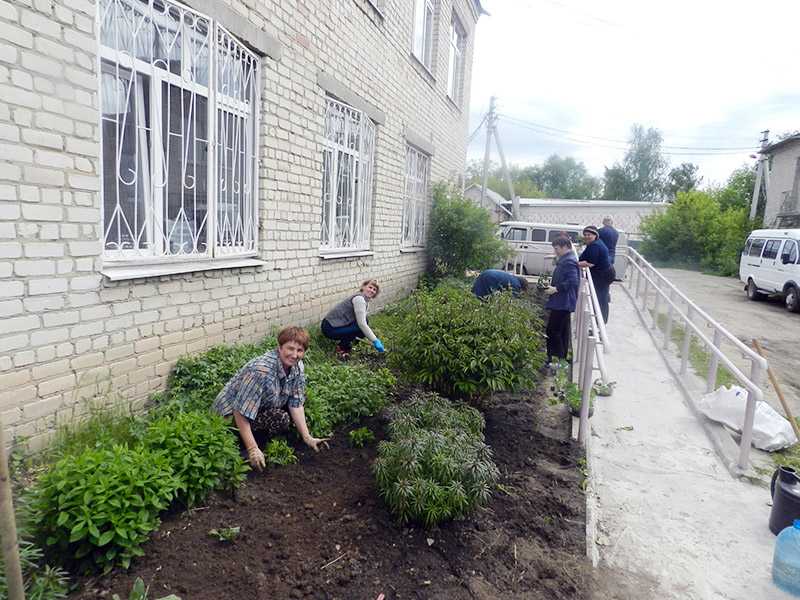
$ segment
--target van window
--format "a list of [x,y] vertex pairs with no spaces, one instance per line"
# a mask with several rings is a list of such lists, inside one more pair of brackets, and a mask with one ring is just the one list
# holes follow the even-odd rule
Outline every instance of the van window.
[[781,254],[781,260],[783,264],[796,264],[798,256],[797,242],[791,240],[787,240],[784,246],[783,250]]
[[745,246],[743,252],[742,250],[742,255],[748,255],[753,241],[752,239],[748,239]]
[[778,253],[782,240],[770,240],[766,242],[766,244],[762,256],[763,259],[774,259],[777,257]]
[[754,239],[750,248],[749,256],[753,256],[758,257],[760,256],[766,240],[762,239]]
[[577,243],[578,239],[578,233],[574,231],[554,230],[549,231],[548,241],[551,242],[560,237],[568,237],[573,243]]
[[507,229],[503,235],[504,239],[511,241],[527,241],[527,228],[516,228],[512,227]]
[[547,234],[546,230],[542,229],[531,229],[532,237],[532,241],[537,242],[543,242],[547,240]]

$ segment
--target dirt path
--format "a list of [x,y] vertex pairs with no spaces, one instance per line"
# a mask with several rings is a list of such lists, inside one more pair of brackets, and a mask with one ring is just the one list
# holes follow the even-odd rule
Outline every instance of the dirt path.
[[[692,300],[746,344],[750,345],[753,338],[759,339],[767,353],[770,365],[778,377],[795,416],[800,416],[800,369],[797,364],[800,359],[800,315],[787,312],[779,298],[755,302],[748,300],[743,290],[743,286],[737,279],[714,276],[686,270],[664,268],[658,270],[663,274]],[[779,412],[783,412],[772,387],[767,383],[765,387],[766,398]],[[730,353],[731,358],[739,358]]]

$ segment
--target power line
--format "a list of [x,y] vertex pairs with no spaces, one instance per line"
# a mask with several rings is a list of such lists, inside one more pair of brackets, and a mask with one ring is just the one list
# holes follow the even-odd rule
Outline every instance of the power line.
[[467,143],[467,147],[471,144],[475,137],[478,133],[488,117],[489,113],[487,111],[484,115],[480,122],[472,133],[468,138]]

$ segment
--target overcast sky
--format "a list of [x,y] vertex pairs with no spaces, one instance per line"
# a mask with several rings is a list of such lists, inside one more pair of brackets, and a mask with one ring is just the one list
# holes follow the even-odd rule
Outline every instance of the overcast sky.
[[[713,151],[696,149],[757,147],[761,129],[771,129],[771,140],[779,133],[800,128],[800,0],[770,0],[762,3],[737,0],[673,0],[666,2],[644,0],[481,0],[490,16],[482,16],[477,27],[472,86],[470,132],[477,126],[493,95],[498,97],[499,130],[508,161],[517,164],[537,164],[553,153],[572,156],[584,162],[593,174],[602,176],[603,168],[623,158],[627,139],[633,122],[660,129],[668,146],[676,153]],[[732,154],[668,156],[673,165],[685,161],[699,163],[705,183],[725,180],[733,169],[750,160],[748,150],[734,150]],[[480,133],[468,148],[468,158],[482,158],[485,137]]]

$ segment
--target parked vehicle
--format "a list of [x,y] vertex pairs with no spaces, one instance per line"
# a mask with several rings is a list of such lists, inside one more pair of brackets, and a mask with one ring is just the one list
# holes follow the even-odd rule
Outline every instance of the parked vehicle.
[[749,299],[759,300],[770,294],[782,295],[786,308],[792,312],[800,312],[800,238],[800,229],[764,229],[753,231],[747,240],[740,259],[739,278],[745,285],[744,289]]
[[[507,240],[516,252],[516,257],[505,266],[508,271],[515,266],[523,275],[538,275],[552,272],[554,265],[554,254],[551,243],[556,238],[565,235],[571,239],[578,255],[581,251],[583,246],[582,234],[583,226],[574,224],[559,224],[537,223],[518,221],[507,221],[500,223],[500,232],[501,238]],[[626,269],[626,261],[627,237],[625,232],[619,231],[619,236],[614,264],[618,279],[623,279]]]

